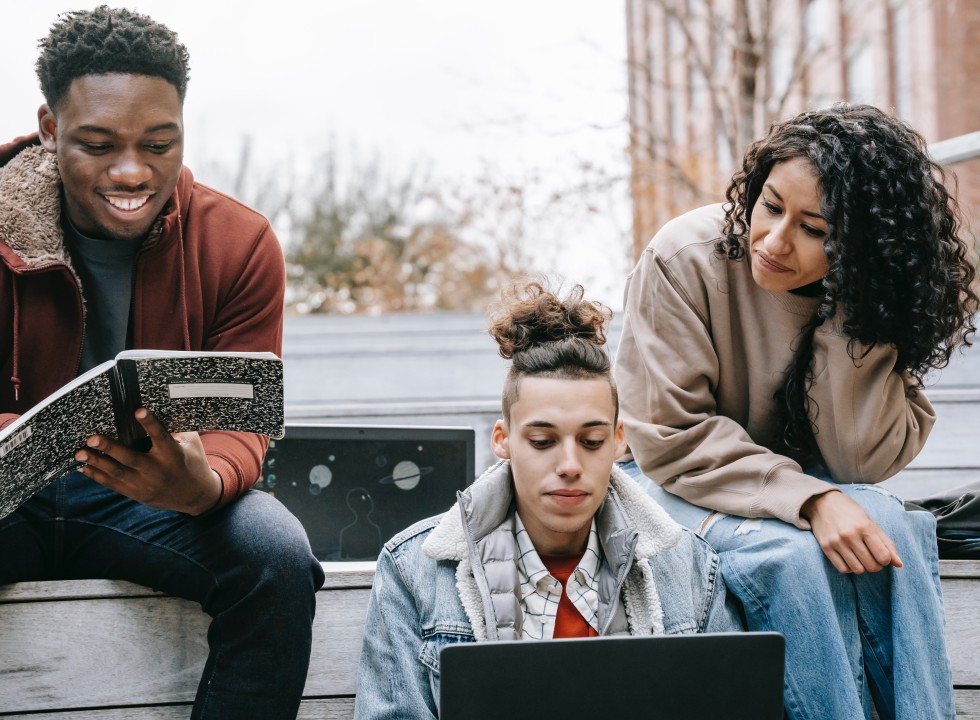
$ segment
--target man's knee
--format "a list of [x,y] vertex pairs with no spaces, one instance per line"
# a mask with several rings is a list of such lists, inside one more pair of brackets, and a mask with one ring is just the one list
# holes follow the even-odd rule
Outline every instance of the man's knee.
[[312,553],[307,535],[297,518],[272,496],[260,491],[250,491],[226,509],[233,516],[229,521],[227,542],[233,543],[238,576],[250,576],[248,581],[273,585],[279,593],[300,592],[313,593],[323,585],[323,569]]

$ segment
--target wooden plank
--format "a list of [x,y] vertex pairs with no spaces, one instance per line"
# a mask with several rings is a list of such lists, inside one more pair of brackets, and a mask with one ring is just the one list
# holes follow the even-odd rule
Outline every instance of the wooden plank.
[[374,577],[376,562],[371,561],[367,562],[322,562],[321,565],[324,569],[325,579],[323,590],[354,588],[370,588]]
[[310,670],[307,679],[304,695],[319,696],[354,695],[356,688],[357,669],[362,643],[364,623],[370,589],[354,589],[354,590],[319,592],[314,625],[314,640],[311,652]]
[[[89,599],[94,598],[122,598],[163,597],[164,595],[149,588],[122,580],[87,579],[83,580],[71,580],[24,582],[8,585],[0,585],[0,604],[7,602],[24,602]],[[371,587],[376,563],[372,562],[324,562],[325,582],[322,590]]]
[[977,468],[980,464],[976,444],[976,431],[977,419],[980,414],[980,403],[972,402],[938,402],[934,405],[937,415],[937,421],[923,449],[908,467],[913,469],[924,468],[959,468],[964,469]]
[[124,581],[108,580],[59,580],[55,581],[22,582],[9,585],[0,585],[0,604],[21,602],[56,601],[62,600],[73,601],[88,599],[158,597],[164,595],[140,585]]
[[135,707],[104,709],[74,709],[63,711],[23,714],[19,713],[14,714],[0,713],[0,717],[6,720],[73,720],[77,718],[81,720],[185,720],[189,717],[191,710],[191,705],[187,704],[147,707]]
[[[186,720],[190,713],[190,705],[182,704],[168,706],[81,710],[70,710],[62,712],[19,714],[9,715],[0,711],[0,716],[8,720],[86,720]],[[297,720],[350,720],[353,716],[354,698],[332,698],[324,699],[306,700],[302,702]]]
[[4,670],[0,684],[0,706],[7,712],[173,702],[193,700],[207,653],[206,636],[209,618],[193,603],[173,597],[92,599],[77,601],[21,602],[4,604],[0,618],[0,665]]
[[[951,490],[960,488],[969,483],[980,483],[980,468],[962,468],[958,469],[940,468],[909,468],[883,482],[881,486],[887,489],[906,500],[910,500],[935,495],[944,494]],[[980,452],[976,461],[980,462]]]
[[[956,712],[958,720],[980,720],[980,690],[969,688],[954,688],[954,700]],[[880,716],[874,707],[872,707],[872,720],[880,720]]]
[[[104,581],[59,582],[56,590],[45,593],[42,582],[21,593],[17,587],[5,588],[0,621],[0,716],[9,717],[8,713],[49,712],[56,708],[74,708],[50,717],[148,718],[186,717],[206,654],[205,632],[209,618],[193,603],[148,592],[141,595],[138,586]],[[344,563],[326,568],[332,584],[349,588],[318,592],[318,608],[314,626],[314,643],[305,695],[314,698],[333,698],[353,695],[373,563],[355,567]],[[947,628],[955,681],[960,688],[957,695],[963,718],[980,712],[980,561],[941,561],[940,566],[946,606]],[[309,717],[350,717],[350,713],[334,715],[334,700],[315,700]],[[91,714],[83,709],[128,706],[123,715]],[[70,594],[76,584],[85,599],[53,600]],[[94,588],[107,591],[107,597],[91,597]],[[179,703],[179,715],[168,715],[172,703]],[[147,703],[160,703],[162,707],[141,709]],[[24,601],[31,594],[38,602]],[[46,716],[31,714],[35,720]]]
[[[207,654],[206,633],[210,619],[195,603],[165,596],[117,597],[35,602],[6,602],[0,613],[0,709],[9,712],[192,701]],[[306,694],[313,696],[353,695],[369,588],[321,591],[317,597],[318,606],[314,626],[314,643]]]
[[980,585],[975,578],[945,578],[942,582],[943,595],[945,610],[947,643],[952,666],[955,685],[980,687]]
[[[940,560],[939,565],[940,578],[971,578],[980,579],[980,560]],[[980,598],[980,583],[973,588]]]
[[[98,709],[84,711],[72,710],[63,712],[20,714],[10,715],[0,712],[0,717],[10,720],[101,720],[185,720],[189,713],[190,705],[178,705],[162,707],[136,707],[104,710]],[[354,698],[304,700],[296,720],[349,720],[353,719]],[[957,716],[960,720],[980,720],[980,689],[955,689],[955,700]]]
[[958,720],[980,720],[980,689],[974,688],[957,688],[955,691],[955,703]]

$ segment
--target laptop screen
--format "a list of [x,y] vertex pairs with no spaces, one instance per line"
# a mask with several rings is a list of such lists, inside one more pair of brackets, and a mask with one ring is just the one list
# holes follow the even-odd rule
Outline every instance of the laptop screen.
[[769,632],[599,638],[541,641],[462,643],[446,646],[440,653],[440,720],[540,720],[544,718],[641,718],[653,720],[687,720],[719,717],[728,720],[783,720],[782,697],[785,643],[782,634]]
[[376,559],[385,541],[414,522],[450,509],[457,491],[465,488],[474,478],[474,430],[460,427],[309,425],[287,424],[284,439],[271,441],[256,488],[272,493],[298,518],[308,533],[315,558],[324,561]]

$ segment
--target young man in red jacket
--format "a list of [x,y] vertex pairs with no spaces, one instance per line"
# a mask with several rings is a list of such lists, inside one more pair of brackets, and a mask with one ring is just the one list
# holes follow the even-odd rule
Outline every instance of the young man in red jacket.
[[[196,182],[182,163],[183,137],[182,107],[188,76],[188,54],[173,32],[144,15],[105,7],[62,15],[42,42],[37,69],[46,101],[38,111],[39,133],[0,147],[0,428],[82,372],[128,348],[281,352],[284,267],[280,246],[267,220],[229,197]],[[97,435],[76,456],[82,468],[58,479],[0,522],[0,583],[57,578],[119,578],[200,602],[213,619],[208,635],[210,652],[195,702],[193,718],[292,718],[296,715],[307,672],[315,598],[324,576],[299,522],[272,497],[251,489],[259,475],[267,440],[260,436],[230,432],[168,434],[153,416],[141,409],[136,416],[153,440],[150,452],[137,452]]]

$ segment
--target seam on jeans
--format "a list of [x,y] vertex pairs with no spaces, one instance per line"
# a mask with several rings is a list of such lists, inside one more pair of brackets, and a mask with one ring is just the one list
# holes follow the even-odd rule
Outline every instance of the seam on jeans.
[[[213,678],[217,672],[218,664],[221,658],[223,644],[218,636],[221,630],[216,628],[213,622],[209,626],[208,634],[209,654],[209,659],[206,661],[204,673],[208,671],[208,664],[210,667],[206,683],[206,689],[201,693],[200,714],[196,717],[207,717],[207,710],[213,696],[212,692]],[[197,707],[192,707],[192,720],[195,715],[194,711]],[[214,632],[215,638],[211,637],[211,632]]]
[[[861,676],[861,681],[858,685],[859,691],[859,698],[864,704],[865,698],[861,697],[866,683],[871,697],[868,701],[878,707],[874,701],[875,693],[870,684],[876,679],[875,674],[867,672],[866,668],[869,657],[873,659],[881,671],[880,675],[888,688],[880,688],[875,682],[875,689],[882,695],[887,689],[887,693],[895,703],[895,689],[894,682],[888,679],[894,674],[885,672],[885,666],[877,652],[877,648],[880,642],[870,630],[869,626],[865,623],[860,612],[857,613],[858,630],[862,638],[862,661],[859,668],[859,672]],[[881,712],[884,708],[876,708]]]

